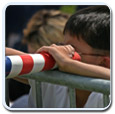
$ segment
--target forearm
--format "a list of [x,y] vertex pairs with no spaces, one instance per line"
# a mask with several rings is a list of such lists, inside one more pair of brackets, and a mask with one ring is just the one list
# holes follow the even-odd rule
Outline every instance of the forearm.
[[14,77],[13,79],[19,82],[29,85],[29,83],[27,79],[25,79],[18,77]]
[[94,77],[106,79],[108,79],[109,81],[110,77],[110,69],[99,66],[89,64],[73,60],[69,60],[65,62],[64,63],[63,68],[59,69],[65,72],[67,72],[81,75],[85,76]]
[[25,53],[11,48],[7,48],[6,46],[5,50],[5,54],[6,56],[11,55],[18,55],[27,54]]

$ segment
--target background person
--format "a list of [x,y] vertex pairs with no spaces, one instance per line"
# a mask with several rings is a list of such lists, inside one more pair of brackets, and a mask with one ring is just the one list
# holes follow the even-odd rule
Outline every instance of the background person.
[[[56,43],[63,42],[64,38],[63,33],[63,31],[65,24],[67,21],[69,17],[69,15],[61,12],[58,10],[43,10],[36,12],[29,21],[26,28],[24,30],[24,35],[23,42],[27,44],[28,48],[28,52],[31,53],[35,53],[39,47],[40,48],[42,46],[48,46],[54,43]],[[35,81],[33,80],[29,80],[30,86],[31,84],[31,88],[29,96],[29,102],[28,104],[30,108],[35,107],[36,98],[35,95]],[[23,100],[23,96],[22,98],[18,99],[14,103],[12,107],[18,108],[19,107],[23,107],[23,105],[21,105],[24,99]],[[43,95],[45,91],[47,91],[51,92],[51,88],[49,91],[49,86],[52,86],[54,89],[53,84],[48,84],[44,83],[42,87],[43,87]],[[21,80],[20,78],[16,77],[15,80],[17,80],[27,84],[28,82],[27,80]],[[47,107],[48,105],[51,107],[53,104],[51,106],[47,102],[46,105]],[[28,99],[28,97],[25,98]],[[24,106],[27,107],[27,106],[28,105]],[[59,87],[61,87],[60,85]],[[26,100],[25,102],[27,102]]]

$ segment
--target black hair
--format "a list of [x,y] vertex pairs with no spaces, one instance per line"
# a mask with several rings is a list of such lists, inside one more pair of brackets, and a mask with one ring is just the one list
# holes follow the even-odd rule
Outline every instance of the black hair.
[[70,17],[65,26],[64,31],[63,33],[66,34],[67,32],[72,36],[77,36],[78,39],[81,38],[86,42],[92,47],[96,49],[105,50],[109,51],[110,49],[110,11],[108,7],[106,6],[90,6],[90,7],[82,9],[83,10],[80,10]]

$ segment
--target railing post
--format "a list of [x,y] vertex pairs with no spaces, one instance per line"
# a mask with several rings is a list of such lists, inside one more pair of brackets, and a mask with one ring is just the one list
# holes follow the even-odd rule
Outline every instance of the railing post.
[[103,101],[104,107],[107,107],[110,101],[109,99],[109,95],[105,94],[103,94]]
[[23,75],[23,78],[28,78],[36,80],[36,95],[37,107],[42,107],[42,97],[41,86],[41,82],[46,82],[50,83],[55,84],[66,86],[69,88],[70,105],[71,108],[76,108],[76,97],[75,88],[76,88],[80,89],[85,90],[93,91],[105,94],[103,95],[103,99],[104,107],[108,106],[109,102],[110,86],[110,82],[111,81],[102,79],[87,77],[79,76],[75,75],[62,72],[56,71],[56,70],[54,71],[47,71],[36,73],[29,75]]
[[36,104],[37,108],[42,108],[42,95],[41,86],[41,82],[40,82],[36,80],[35,79],[36,92]]
[[70,108],[76,108],[76,97],[75,88],[73,88],[69,87],[69,91],[70,103]]

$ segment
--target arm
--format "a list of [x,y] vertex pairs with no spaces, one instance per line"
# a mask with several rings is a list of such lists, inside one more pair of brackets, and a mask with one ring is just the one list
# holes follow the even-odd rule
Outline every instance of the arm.
[[106,79],[110,79],[110,69],[95,65],[85,63],[77,61],[71,59],[70,55],[74,52],[74,48],[73,50],[69,45],[67,46],[59,46],[53,45],[51,46],[45,46],[39,49],[37,52],[45,51],[51,54],[56,61],[58,65],[59,69],[60,70],[62,71],[71,73],[76,74],[87,76],[101,78]]
[[23,79],[18,77],[14,77],[13,79],[19,82],[23,83],[27,85],[29,85],[29,83],[27,79]]
[[[11,55],[22,55],[27,53],[25,53],[11,48],[7,48],[6,46],[5,51],[6,56]],[[29,84],[27,79],[23,79],[18,77],[14,77],[16,78],[12,78],[15,80],[21,82],[25,84]]]
[[62,68],[61,69],[62,71],[72,73],[81,75],[86,76],[95,77],[99,78],[108,79],[109,81],[110,77],[110,69],[95,65],[85,63],[73,60],[69,60],[64,63]]
[[8,55],[18,55],[27,54],[25,53],[11,48],[6,47],[5,49],[5,53],[6,57]]

